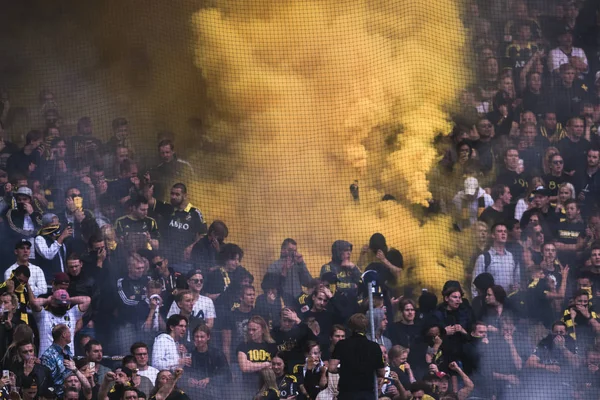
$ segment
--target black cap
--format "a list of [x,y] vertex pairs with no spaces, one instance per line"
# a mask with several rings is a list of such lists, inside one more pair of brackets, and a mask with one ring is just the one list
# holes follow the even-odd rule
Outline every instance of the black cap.
[[550,196],[551,194],[551,190],[546,188],[542,186],[538,186],[535,190],[532,191],[532,194],[537,195]]
[[15,249],[20,249],[26,246],[28,246],[30,249],[32,245],[30,241],[26,239],[20,239],[15,245]]

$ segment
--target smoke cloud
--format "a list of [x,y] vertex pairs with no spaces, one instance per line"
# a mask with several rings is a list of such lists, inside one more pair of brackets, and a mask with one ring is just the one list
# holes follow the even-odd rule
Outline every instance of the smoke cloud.
[[[431,198],[427,176],[437,159],[433,138],[451,130],[447,109],[465,83],[462,76],[465,35],[455,0],[424,2],[414,0],[316,1],[239,0],[214,2],[214,6],[195,13],[193,20],[197,37],[195,62],[207,84],[207,93],[216,110],[208,119],[209,135],[217,143],[228,144],[228,163],[222,164],[229,182],[200,182],[196,189],[206,205],[210,204],[209,216],[223,218],[230,226],[230,240],[240,243],[248,253],[243,265],[255,272],[262,272],[277,255],[280,242],[286,237],[295,238],[313,273],[329,259],[331,242],[343,238],[355,244],[355,255],[373,232],[381,232],[388,238],[388,244],[401,250],[410,269],[403,279],[439,288],[447,278],[463,280],[463,263],[456,253],[462,239],[452,234],[447,216],[423,217],[423,208]],[[355,178],[359,180],[360,202],[353,201],[348,189]],[[398,202],[380,201],[384,194],[392,194]]]

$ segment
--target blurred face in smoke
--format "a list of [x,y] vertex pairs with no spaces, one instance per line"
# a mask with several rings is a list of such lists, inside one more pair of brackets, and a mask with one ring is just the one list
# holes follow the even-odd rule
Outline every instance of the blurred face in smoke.
[[600,267],[600,249],[593,249],[591,254],[591,258],[590,258],[592,266],[596,267]]
[[121,126],[120,126],[116,129],[114,133],[116,138],[120,141],[123,141],[128,137],[129,133],[128,128],[128,124],[126,124]]
[[172,161],[174,153],[172,148],[171,145],[160,146],[159,151],[160,157],[163,162],[168,163]]
[[518,150],[512,149],[507,151],[505,157],[504,161],[505,161],[506,168],[512,171],[518,170],[517,169],[519,165],[519,155]]
[[118,147],[116,150],[116,159],[118,164],[119,164],[123,161],[130,158],[129,155],[129,149],[125,147]]

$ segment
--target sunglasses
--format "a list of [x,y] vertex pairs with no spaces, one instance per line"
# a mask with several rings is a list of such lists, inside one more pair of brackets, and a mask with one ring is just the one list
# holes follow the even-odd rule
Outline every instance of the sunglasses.
[[564,160],[553,160],[552,163],[557,165],[565,163],[562,161]]
[[203,279],[190,279],[190,282],[196,284],[203,283]]
[[162,267],[163,265],[163,261],[160,261],[153,264],[155,265],[153,266],[158,267]]

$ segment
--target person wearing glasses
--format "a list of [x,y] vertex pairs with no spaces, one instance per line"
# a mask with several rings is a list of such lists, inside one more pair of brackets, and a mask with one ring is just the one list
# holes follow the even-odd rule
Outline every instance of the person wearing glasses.
[[573,178],[564,171],[564,159],[560,154],[556,154],[551,157],[550,162],[550,173],[542,177],[547,186],[550,191],[550,202],[553,203],[557,201],[559,189],[559,186],[565,183],[573,183],[572,180]]
[[151,259],[150,270],[150,274],[153,279],[162,282],[162,287],[161,296],[164,300],[164,303],[167,308],[170,308],[176,294],[178,290],[186,287],[185,278],[183,275],[173,269],[170,265],[169,260],[162,251],[160,252],[156,252]]
[[[188,294],[191,298],[193,306],[189,318],[200,319],[204,321],[208,327],[212,329],[214,325],[214,321],[216,317],[215,309],[213,301],[209,298],[200,294],[203,288],[204,282],[203,274],[198,270],[192,270],[187,275],[187,284],[189,289]],[[181,309],[177,302],[173,302],[167,315],[169,317],[175,314],[179,314]],[[192,319],[190,319],[190,325],[192,325]],[[190,327],[190,331],[194,330]]]
[[142,342],[136,342],[130,347],[130,352],[135,358],[138,371],[138,375],[146,377],[155,385],[156,380],[159,370],[150,365],[149,364],[149,350],[147,344]]

